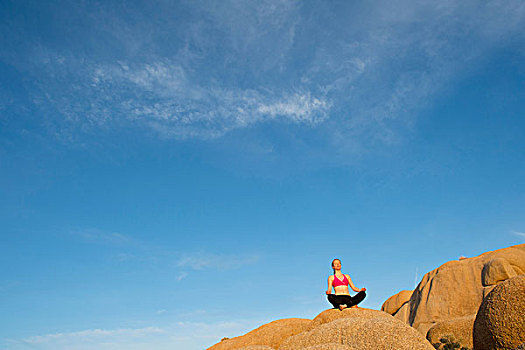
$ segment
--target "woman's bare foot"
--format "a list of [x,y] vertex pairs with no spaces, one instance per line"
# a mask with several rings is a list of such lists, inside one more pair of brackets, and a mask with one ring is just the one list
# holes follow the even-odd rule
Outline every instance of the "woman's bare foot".
[[339,308],[342,312],[343,309],[347,308],[347,305],[345,304],[341,304],[340,306],[339,304]]

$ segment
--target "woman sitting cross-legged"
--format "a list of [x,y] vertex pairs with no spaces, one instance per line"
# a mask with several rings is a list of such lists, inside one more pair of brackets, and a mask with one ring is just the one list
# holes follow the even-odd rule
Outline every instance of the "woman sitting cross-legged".
[[[341,272],[341,261],[335,258],[332,262],[332,266],[334,274],[329,276],[328,281],[328,289],[326,293],[328,296],[328,301],[336,308],[342,310],[348,307],[356,307],[366,296],[366,288],[357,289],[354,285],[349,275],[346,275]],[[355,296],[350,296],[349,291],[349,286],[353,291],[358,292]],[[333,288],[336,294],[331,294],[332,288]]]

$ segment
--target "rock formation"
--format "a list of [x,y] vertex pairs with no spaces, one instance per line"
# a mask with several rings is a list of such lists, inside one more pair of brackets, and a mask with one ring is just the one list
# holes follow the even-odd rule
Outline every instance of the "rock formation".
[[465,347],[471,349],[473,348],[473,326],[476,315],[463,317],[440,322],[433,326],[427,333],[426,338],[432,344],[441,344],[437,349],[442,349],[444,346],[440,340],[444,338],[448,338],[461,345],[461,347]]
[[383,304],[381,308],[381,311],[383,311],[392,315],[394,315],[403,305],[409,301],[412,295],[413,291],[408,290],[404,290],[387,299]]
[[287,339],[283,342],[279,350],[297,350],[307,348],[313,345],[318,345],[330,343],[336,343],[346,345],[350,350],[380,349],[433,350],[433,346],[414,329],[406,324],[393,318],[361,318],[356,313],[356,317],[348,318],[341,318],[318,326],[309,331],[298,334]]
[[327,344],[314,345],[306,348],[300,349],[303,350],[347,350],[351,349],[349,346],[341,344],[335,343],[325,343]]
[[350,308],[342,311],[332,309],[324,311],[312,320],[296,319],[287,319],[272,322],[246,334],[240,337],[225,340],[213,346],[208,350],[263,350],[267,349],[292,350],[353,350],[376,349],[410,349],[433,350],[431,344],[413,328],[381,311],[359,308]]
[[250,346],[252,347],[248,349],[265,349],[263,348],[255,348],[252,346],[266,346],[274,349],[278,348],[283,340],[298,333],[305,331],[312,321],[308,319],[291,318],[274,321],[264,325],[242,336],[224,340],[209,348],[209,350],[237,350],[246,348]]
[[337,319],[344,318],[353,318],[358,317],[362,319],[382,318],[386,318],[390,319],[393,317],[388,314],[384,312],[379,311],[365,308],[348,308],[341,311],[337,309],[329,309],[322,312],[313,319],[311,323],[307,328],[309,330],[323,324],[331,322]]
[[525,244],[485,253],[476,257],[447,262],[438,268],[426,274],[412,294],[409,301],[404,304],[394,313],[394,317],[412,326],[425,335],[430,328],[440,322],[468,316],[475,314],[484,298],[497,284],[514,276],[525,274]]
[[516,271],[506,259],[498,257],[491,260],[485,264],[482,273],[482,284],[485,286],[490,286],[495,285],[519,274]]
[[302,319],[287,319],[275,321],[262,326],[242,336],[223,340],[207,350],[353,350],[376,349],[434,349],[431,343],[437,344],[444,337],[450,337],[462,346],[476,350],[495,349],[523,349],[525,341],[525,244],[507,248],[485,253],[477,257],[448,262],[426,274],[414,291],[403,291],[389,298],[382,306],[382,311],[360,308],[349,308],[342,311],[333,309],[323,311],[312,320]]
[[475,320],[473,333],[474,345],[476,350],[515,349],[525,342],[525,275],[521,275],[507,280],[494,288],[483,301],[480,307]]

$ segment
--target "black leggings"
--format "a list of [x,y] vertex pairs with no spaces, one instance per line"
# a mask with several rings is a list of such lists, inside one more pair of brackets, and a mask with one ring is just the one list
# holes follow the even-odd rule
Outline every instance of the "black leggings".
[[341,295],[329,294],[327,298],[330,303],[335,307],[333,308],[339,309],[340,304],[341,305],[346,305],[347,307],[351,307],[358,304],[365,299],[366,295],[365,291],[360,291],[362,292],[359,292],[354,296],[353,297],[349,295]]

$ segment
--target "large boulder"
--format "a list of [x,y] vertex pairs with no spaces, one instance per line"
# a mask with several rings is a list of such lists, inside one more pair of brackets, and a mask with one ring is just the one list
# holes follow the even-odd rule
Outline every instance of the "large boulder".
[[249,346],[265,346],[276,349],[279,347],[283,340],[289,337],[302,332],[306,330],[309,325],[312,321],[308,319],[290,318],[271,322],[251,331],[245,335],[229,339],[225,339],[209,348],[208,350],[237,350],[245,348]]
[[406,303],[410,300],[413,291],[409,290],[404,290],[387,299],[382,305],[381,310],[389,314],[393,315]]
[[478,350],[508,349],[513,350],[525,342],[525,275],[521,275],[510,279],[496,286],[487,296],[480,305],[474,324],[473,334],[474,348]]
[[406,324],[393,318],[382,318],[362,319],[358,317],[352,318],[341,318],[331,322],[323,324],[307,331],[288,338],[281,344],[279,350],[295,350],[308,348],[314,346],[333,343],[345,345],[351,350],[376,349],[419,350],[432,350],[434,349],[430,343],[414,329]]
[[405,302],[401,307],[393,316],[397,319],[403,320],[407,320],[409,318],[410,312],[410,304],[409,302]]
[[[505,325],[501,319],[512,309],[511,317],[518,323],[525,324],[523,313],[525,306],[523,302],[524,291],[518,292],[520,304],[516,304],[511,297],[496,297],[508,288],[519,289],[521,285],[509,282],[524,277],[525,271],[525,244],[515,246],[483,254],[477,257],[449,262],[426,274],[413,292],[403,291],[390,298],[384,303],[382,308],[385,312],[361,308],[351,308],[341,311],[333,309],[327,310],[318,315],[313,321],[304,319],[288,319],[275,321],[260,327],[242,336],[231,339],[225,339],[208,350],[250,350],[279,349],[322,350],[326,349],[355,350],[379,348],[412,349],[433,349],[432,345],[421,335],[428,335],[431,341],[436,340],[442,334],[462,341],[462,345],[468,347],[469,316],[477,313],[484,298],[488,304],[485,317],[478,313],[480,320],[479,331],[480,339],[489,338],[496,342],[496,346],[505,339],[515,350],[525,340],[508,334],[517,330],[525,335],[523,328]],[[504,302],[509,300],[521,308],[515,310]],[[479,340],[488,344],[489,340]]]
[[335,343],[324,343],[326,344],[321,344],[310,346],[306,348],[302,348],[301,350],[351,350],[352,348],[346,345]]
[[505,278],[525,273],[525,243],[507,248],[485,253],[476,257],[447,262],[436,269],[426,274],[412,294],[409,301],[405,304],[395,313],[394,317],[412,326],[425,335],[431,327],[440,322],[476,314],[483,299],[493,288]]
[[511,264],[508,260],[504,258],[499,257],[491,260],[484,265],[482,272],[482,284],[485,286],[492,286],[497,284],[510,278],[517,276],[518,274]]
[[440,322],[433,326],[427,333],[426,338],[438,349],[443,349],[446,345],[441,340],[445,338],[460,344],[461,347],[465,347],[471,349],[473,348],[473,326],[476,315],[475,314],[469,316]]
[[384,312],[376,310],[364,308],[347,308],[342,310],[336,309],[329,309],[322,312],[313,319],[311,323],[308,327],[308,329],[314,328],[322,324],[328,323],[341,318],[351,318],[358,317],[362,319],[385,318],[392,319],[392,316]]

